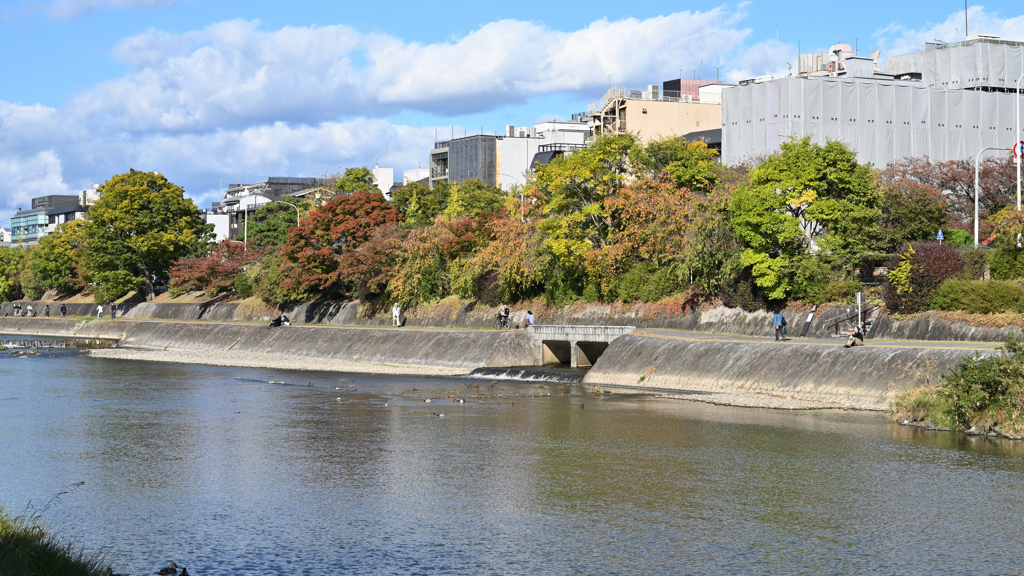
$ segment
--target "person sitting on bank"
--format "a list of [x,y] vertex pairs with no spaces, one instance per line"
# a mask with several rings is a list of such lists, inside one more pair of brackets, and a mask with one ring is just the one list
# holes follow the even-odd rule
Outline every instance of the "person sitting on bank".
[[271,320],[270,325],[269,323],[268,329],[272,328],[279,327],[282,325],[283,321],[282,317],[280,314],[279,316]]
[[528,310],[522,326],[523,330],[530,326],[535,324],[535,318],[532,313],[533,312]]
[[860,326],[858,325],[854,327],[854,331],[850,333],[848,342],[843,346],[846,348],[858,346],[864,346],[864,334],[861,330]]

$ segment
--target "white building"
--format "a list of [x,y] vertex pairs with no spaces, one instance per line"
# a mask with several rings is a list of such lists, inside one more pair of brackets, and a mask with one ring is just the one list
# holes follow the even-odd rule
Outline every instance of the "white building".
[[1024,138],[1024,133],[1015,135],[1016,80],[1024,71],[1024,42],[1011,42],[975,35],[966,41],[940,45],[930,44],[924,52],[887,59],[884,73],[879,72],[874,59],[838,53],[829,70],[761,82],[751,81],[723,90],[723,163],[733,164],[771,154],[788,138],[810,136],[813,142],[843,141],[857,153],[859,161],[883,167],[900,158],[927,157],[934,161],[972,159],[983,147],[1007,147]]

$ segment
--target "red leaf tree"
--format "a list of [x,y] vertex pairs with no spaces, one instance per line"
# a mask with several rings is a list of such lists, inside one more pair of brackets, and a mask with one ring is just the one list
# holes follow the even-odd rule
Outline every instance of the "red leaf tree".
[[225,292],[231,288],[236,277],[244,271],[246,266],[259,261],[263,256],[263,251],[250,246],[247,250],[245,245],[239,242],[224,240],[217,245],[215,249],[204,256],[180,259],[173,263],[170,271],[171,283],[170,290],[173,296],[194,290],[203,290],[210,296]]
[[350,292],[350,287],[358,283],[360,272],[366,269],[354,256],[356,249],[371,238],[375,230],[383,225],[400,223],[402,217],[398,210],[388,204],[381,193],[362,190],[348,196],[340,195],[314,210],[296,227],[290,229],[282,250],[283,268],[287,276],[283,284],[289,289],[297,289],[323,295],[332,295]]

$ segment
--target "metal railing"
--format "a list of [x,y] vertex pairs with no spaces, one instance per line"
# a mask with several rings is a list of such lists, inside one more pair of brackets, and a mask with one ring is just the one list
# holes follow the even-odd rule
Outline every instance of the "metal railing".
[[652,90],[629,89],[624,86],[613,86],[597,101],[589,103],[587,114],[592,115],[601,111],[613,100],[639,100],[669,102],[699,102],[699,98],[679,91],[661,90],[656,88]]

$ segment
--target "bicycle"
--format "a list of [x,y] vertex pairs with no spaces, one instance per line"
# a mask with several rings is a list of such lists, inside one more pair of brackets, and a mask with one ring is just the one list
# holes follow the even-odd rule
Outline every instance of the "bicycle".
[[496,315],[495,326],[496,329],[511,329],[512,326],[510,318],[507,316]]

